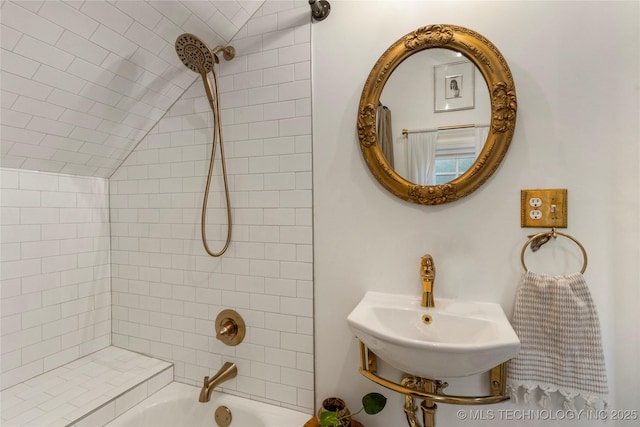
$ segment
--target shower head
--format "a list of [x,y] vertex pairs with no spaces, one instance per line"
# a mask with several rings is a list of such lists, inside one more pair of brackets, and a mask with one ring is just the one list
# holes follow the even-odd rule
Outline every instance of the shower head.
[[175,45],[176,52],[183,63],[186,66],[193,71],[201,74],[205,74],[213,70],[214,62],[217,62],[215,57],[205,43],[195,36],[188,33],[180,35],[176,40]]

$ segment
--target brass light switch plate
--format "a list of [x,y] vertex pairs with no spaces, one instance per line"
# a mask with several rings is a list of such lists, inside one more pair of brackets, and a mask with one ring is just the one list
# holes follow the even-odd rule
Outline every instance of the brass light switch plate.
[[568,226],[567,203],[567,189],[523,189],[521,192],[521,227],[556,228],[565,228]]

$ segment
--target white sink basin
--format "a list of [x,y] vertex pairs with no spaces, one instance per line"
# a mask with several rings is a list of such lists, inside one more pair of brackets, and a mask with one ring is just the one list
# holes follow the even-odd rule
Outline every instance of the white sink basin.
[[[373,292],[367,292],[361,301],[348,316],[347,321],[354,334],[372,351],[380,358],[392,366],[406,373],[425,378],[434,379],[468,376],[484,372],[516,356],[520,348],[520,342],[500,306],[494,303],[476,302],[438,298],[434,308],[421,307],[419,297]],[[428,325],[422,318],[427,314],[432,322]]]

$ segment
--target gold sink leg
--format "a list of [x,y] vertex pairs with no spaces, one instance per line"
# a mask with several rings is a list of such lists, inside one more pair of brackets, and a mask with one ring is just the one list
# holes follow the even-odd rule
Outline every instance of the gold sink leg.
[[[407,374],[402,378],[402,385],[408,388],[434,395],[443,395],[442,390],[448,386],[448,383],[438,380],[434,380],[417,377]],[[437,406],[433,398],[424,398],[420,405],[423,416],[423,427],[435,427],[435,417]],[[410,427],[420,427],[416,419],[417,406],[413,406],[414,398],[410,393],[405,396],[404,411],[406,415],[408,423]]]
[[424,399],[421,404],[421,408],[423,413],[423,427],[435,427],[435,414],[437,409],[437,405],[433,401]]
[[[421,404],[421,408],[423,413],[423,427],[435,427],[435,416],[437,408],[437,404],[431,399],[424,399]],[[431,380],[427,379],[425,382],[425,391],[429,393],[438,394],[443,394],[442,390],[448,386],[448,383],[438,380]]]
[[490,370],[490,387],[492,396],[506,396],[506,361]]

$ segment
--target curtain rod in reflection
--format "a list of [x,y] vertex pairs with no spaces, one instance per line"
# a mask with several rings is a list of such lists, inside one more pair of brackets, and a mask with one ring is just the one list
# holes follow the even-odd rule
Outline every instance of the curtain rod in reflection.
[[461,125],[446,126],[435,128],[429,129],[411,130],[403,129],[401,135],[406,136],[410,133],[423,133],[440,131],[445,130],[462,129],[469,128],[484,127],[488,127],[490,124],[465,124]]

